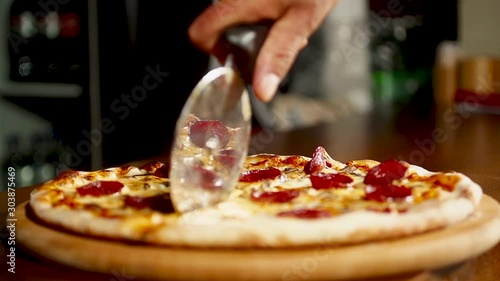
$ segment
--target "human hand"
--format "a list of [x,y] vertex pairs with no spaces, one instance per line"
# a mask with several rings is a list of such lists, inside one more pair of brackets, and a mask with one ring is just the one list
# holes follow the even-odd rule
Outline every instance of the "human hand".
[[197,47],[222,59],[224,55],[217,47],[218,38],[230,27],[241,24],[252,24],[267,20],[275,20],[256,60],[252,84],[256,95],[261,101],[268,102],[273,98],[281,81],[290,69],[301,49],[305,47],[311,34],[319,27],[338,0],[221,0],[208,7],[203,13],[198,16],[189,28],[189,37]]

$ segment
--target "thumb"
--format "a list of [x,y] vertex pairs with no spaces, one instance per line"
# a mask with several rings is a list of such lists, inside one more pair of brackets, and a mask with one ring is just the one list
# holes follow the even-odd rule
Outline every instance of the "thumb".
[[271,28],[267,37],[258,55],[255,66],[253,82],[253,87],[257,98],[264,102],[270,101],[274,96],[280,83],[292,66],[295,61],[298,54],[307,44],[309,37],[319,24],[319,19],[312,17],[308,11],[292,8],[287,11]]

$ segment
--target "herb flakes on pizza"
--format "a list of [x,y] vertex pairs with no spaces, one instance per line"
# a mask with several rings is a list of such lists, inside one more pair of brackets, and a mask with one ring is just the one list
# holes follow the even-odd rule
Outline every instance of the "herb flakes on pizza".
[[312,156],[261,154],[248,156],[241,173],[238,185],[226,200],[214,206],[185,213],[176,213],[170,200],[168,173],[168,166],[157,161],[141,167],[124,166],[89,172],[79,171],[68,171],[35,189],[31,194],[30,205],[36,215],[43,221],[84,235],[119,239],[156,245],[199,247],[256,248],[284,248],[317,245],[340,245],[404,237],[443,228],[462,221],[472,214],[479,204],[482,194],[481,187],[463,174],[455,172],[430,172],[421,167],[393,159],[381,162],[370,160],[356,160],[342,163],[333,159],[322,147],[317,147]]

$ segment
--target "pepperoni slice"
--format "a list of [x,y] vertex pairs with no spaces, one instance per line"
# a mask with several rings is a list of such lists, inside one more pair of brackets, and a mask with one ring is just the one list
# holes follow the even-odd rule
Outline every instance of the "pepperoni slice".
[[398,180],[404,177],[407,167],[403,162],[392,159],[383,162],[369,170],[365,178],[364,182],[366,185],[365,190],[367,199],[383,202],[389,199],[401,199],[412,195],[411,189],[403,186],[397,186],[393,184],[393,180]]
[[222,188],[223,180],[214,172],[200,166],[195,166],[193,169],[193,176],[190,180],[196,180],[195,184],[200,184],[202,188],[206,189],[207,190],[217,190]]
[[191,142],[199,147],[203,148],[220,149],[226,146],[229,141],[230,137],[229,131],[225,125],[221,122],[217,120],[200,120],[192,123],[189,128],[189,135]]
[[232,149],[226,148],[228,149],[223,149],[218,152],[215,156],[215,160],[221,163],[225,166],[230,167],[236,165],[237,159],[239,155],[239,152],[233,149]]
[[400,161],[392,159],[393,160],[388,160],[383,162],[369,170],[364,180],[364,184],[378,186],[383,185],[392,184],[393,180],[397,180],[403,178],[407,169],[407,167]]
[[168,178],[169,168],[166,164],[160,161],[152,161],[152,162],[145,164],[139,168],[145,170],[149,173],[155,176],[163,178]]
[[312,158],[309,162],[305,164],[304,169],[305,173],[307,174],[311,174],[315,172],[319,172],[325,168],[326,167],[332,168],[332,164],[328,161],[326,156],[327,154],[326,150],[323,147],[319,146],[315,149],[315,151]]
[[282,217],[292,217],[304,219],[312,219],[328,217],[332,216],[332,215],[329,211],[317,209],[298,209],[296,210],[286,211],[278,213],[277,216]]
[[300,195],[300,192],[297,190],[282,190],[284,191],[266,192],[253,192],[251,196],[252,200],[257,202],[276,203],[283,203],[288,202],[292,200]]
[[95,181],[91,183],[81,187],[77,188],[77,192],[82,196],[88,195],[93,196],[99,196],[112,194],[120,191],[124,186],[122,183],[115,181]]
[[62,170],[55,179],[56,181],[59,180],[60,180],[73,177],[77,175],[78,175],[78,171],[72,170]]
[[252,170],[243,172],[240,176],[240,181],[243,182],[255,182],[263,180],[272,179],[274,179],[281,176],[281,172],[279,169],[275,168],[264,168],[266,169]]
[[130,165],[123,165],[119,168],[121,168],[121,170],[123,173],[124,174],[128,173],[130,170],[134,168],[134,166]]
[[346,188],[348,184],[353,182],[353,179],[348,176],[341,174],[326,173],[320,172],[316,172],[312,174],[311,173],[310,177],[313,188],[318,189],[342,188]]
[[[306,160],[299,156],[295,155],[293,156],[291,156],[280,159],[280,163],[284,165],[290,165],[294,167],[297,167],[302,166],[305,164]],[[307,163],[309,162],[308,160]]]
[[325,157],[326,151],[322,146],[318,146],[315,150],[313,154],[312,159],[305,165],[304,170],[307,174],[311,174],[315,172],[319,172],[324,169],[327,165],[327,163]]
[[162,194],[148,197],[132,196],[127,195],[124,200],[124,205],[137,209],[142,209],[147,208],[164,213],[170,213],[174,212],[174,209],[172,203],[168,194]]
[[390,198],[393,199],[402,199],[412,195],[412,189],[401,186],[397,186],[390,184],[384,185],[368,185],[365,187],[366,197],[367,199],[376,201],[383,202]]

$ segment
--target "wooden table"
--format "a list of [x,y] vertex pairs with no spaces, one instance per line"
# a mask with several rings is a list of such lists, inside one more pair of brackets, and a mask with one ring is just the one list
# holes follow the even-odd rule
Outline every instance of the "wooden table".
[[[457,113],[450,109],[442,109],[426,112],[410,109],[394,114],[389,114],[383,111],[366,115],[342,117],[338,122],[287,132],[277,132],[264,128],[254,134],[250,149],[252,153],[266,152],[281,154],[294,154],[311,155],[316,146],[320,145],[325,147],[332,157],[340,161],[355,159],[373,159],[381,161],[390,158],[398,158],[424,167],[430,170],[454,170],[465,173],[482,186],[486,194],[500,201],[500,115]],[[7,276],[8,280],[114,280],[118,281],[137,280],[134,276],[127,275],[126,269],[105,274],[87,272],[61,266],[23,252],[21,248],[16,247],[16,275],[7,272],[5,239],[2,239],[1,258],[1,276]],[[498,281],[500,277],[500,243],[494,249],[474,259],[438,271],[417,273],[404,276],[386,278],[382,280],[429,281],[460,280]],[[21,203],[29,198],[29,193],[34,187],[25,187],[16,190],[16,202]],[[6,211],[3,202],[7,202],[7,193],[0,193],[0,202],[2,202],[2,228],[4,227]],[[162,155],[158,160],[166,160],[168,156]],[[32,239],[36,239],[35,232]]]

